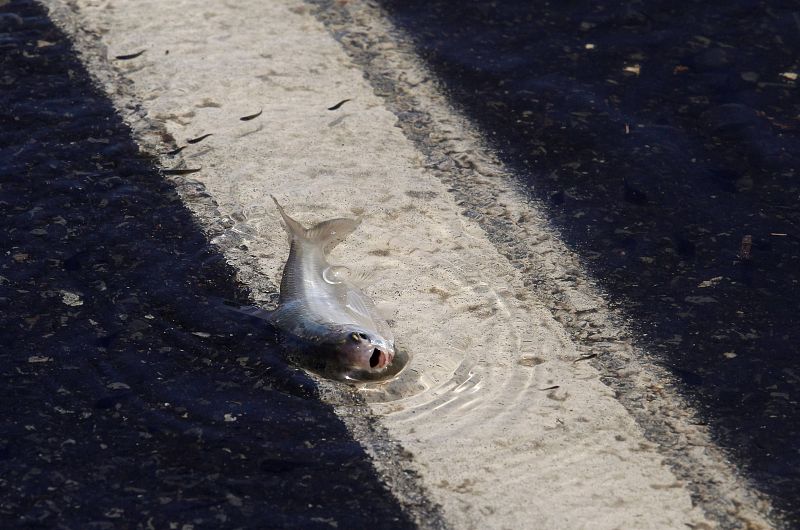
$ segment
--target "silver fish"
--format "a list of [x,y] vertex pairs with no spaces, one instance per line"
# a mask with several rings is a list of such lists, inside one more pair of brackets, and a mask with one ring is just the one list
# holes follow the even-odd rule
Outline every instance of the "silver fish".
[[272,311],[255,310],[248,313],[269,321],[284,333],[311,345],[309,355],[323,364],[328,376],[333,369],[339,378],[354,380],[374,380],[383,375],[394,375],[401,369],[396,354],[393,335],[386,321],[378,314],[372,301],[359,288],[349,281],[347,268],[329,264],[326,258],[328,253],[359,226],[361,220],[338,218],[322,222],[308,229],[289,216],[273,196],[291,241],[289,255],[283,271],[278,308]]

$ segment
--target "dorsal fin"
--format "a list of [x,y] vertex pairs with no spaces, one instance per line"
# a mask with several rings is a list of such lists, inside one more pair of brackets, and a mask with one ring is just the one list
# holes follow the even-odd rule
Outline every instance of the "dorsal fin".
[[360,219],[340,218],[324,221],[309,229],[305,229],[300,223],[293,219],[287,214],[274,196],[271,196],[277,207],[282,217],[291,238],[301,238],[321,246],[326,254],[342,241],[360,225]]

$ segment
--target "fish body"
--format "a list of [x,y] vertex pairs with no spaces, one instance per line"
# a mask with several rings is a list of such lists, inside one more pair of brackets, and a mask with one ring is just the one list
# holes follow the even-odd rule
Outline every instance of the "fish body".
[[332,265],[327,261],[327,254],[359,226],[361,220],[340,218],[324,221],[308,229],[289,216],[273,196],[284,223],[290,239],[290,251],[282,276],[278,309],[263,313],[265,318],[283,332],[309,344],[313,356],[331,366],[337,367],[342,373],[379,374],[386,372],[395,359],[394,337],[386,321],[378,314],[371,299],[349,280],[348,270],[344,267]]

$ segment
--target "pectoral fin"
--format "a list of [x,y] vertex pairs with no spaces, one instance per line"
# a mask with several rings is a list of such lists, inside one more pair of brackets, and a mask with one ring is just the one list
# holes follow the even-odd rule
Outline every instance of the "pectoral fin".
[[266,310],[262,308],[255,306],[239,306],[241,307],[224,306],[229,310],[238,313],[258,318],[263,320],[272,321],[275,310]]
[[363,294],[355,290],[348,290],[346,298],[346,308],[362,319],[367,321],[372,322],[371,303]]
[[394,340],[392,332],[388,325],[378,312],[373,303],[364,293],[357,289],[353,288],[348,290],[346,294],[345,307],[358,321],[367,327],[375,330],[382,335],[383,338],[391,342]]

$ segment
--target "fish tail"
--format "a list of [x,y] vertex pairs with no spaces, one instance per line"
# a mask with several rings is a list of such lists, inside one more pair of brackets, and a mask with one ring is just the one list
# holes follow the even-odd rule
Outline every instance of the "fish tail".
[[294,238],[305,238],[307,231],[303,225],[289,216],[285,211],[276,198],[272,195],[270,196],[275,203],[280,214],[284,222],[287,231],[290,237],[290,240]]
[[291,238],[301,238],[322,247],[325,254],[329,252],[357,228],[360,225],[361,219],[337,218],[322,222],[309,229],[305,229],[300,223],[296,221],[286,214],[284,210],[275,197],[271,196],[277,207],[283,219]]

